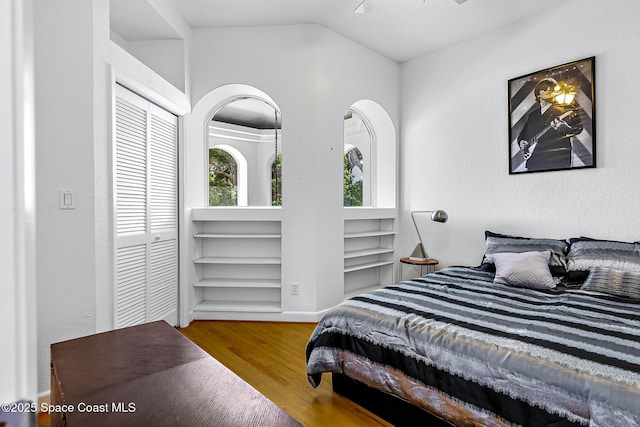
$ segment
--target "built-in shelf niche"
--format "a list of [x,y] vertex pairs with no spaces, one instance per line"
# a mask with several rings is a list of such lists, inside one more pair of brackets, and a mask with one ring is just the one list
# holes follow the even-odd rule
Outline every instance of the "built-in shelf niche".
[[193,228],[196,305],[194,311],[194,318],[211,318],[210,313],[221,312],[261,312],[270,313],[282,311],[281,234],[280,209],[274,208],[255,209],[229,208],[207,208],[192,210]]
[[395,241],[395,209],[386,209],[346,208],[344,223],[344,290],[345,298],[386,285],[392,284],[395,276],[394,271]]

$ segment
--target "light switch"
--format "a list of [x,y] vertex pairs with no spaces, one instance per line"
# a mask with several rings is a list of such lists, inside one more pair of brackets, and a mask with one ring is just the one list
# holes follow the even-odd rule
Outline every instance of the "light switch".
[[59,192],[59,208],[64,210],[75,209],[76,207],[76,191],[69,189],[60,189]]

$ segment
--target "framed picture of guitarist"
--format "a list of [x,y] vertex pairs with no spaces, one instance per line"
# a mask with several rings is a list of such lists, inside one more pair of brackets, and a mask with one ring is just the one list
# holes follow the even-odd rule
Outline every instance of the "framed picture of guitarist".
[[595,57],[581,60],[561,65],[509,80],[508,85],[509,107],[509,173],[513,174],[595,167]]

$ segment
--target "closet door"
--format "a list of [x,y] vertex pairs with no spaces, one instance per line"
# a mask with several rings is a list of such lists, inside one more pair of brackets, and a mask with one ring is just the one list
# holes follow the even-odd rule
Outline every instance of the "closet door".
[[171,114],[121,86],[117,86],[115,112],[114,176],[116,249],[115,258],[115,294],[114,327],[119,328],[156,320],[165,320],[173,325],[177,324],[178,258],[177,219],[177,117]]

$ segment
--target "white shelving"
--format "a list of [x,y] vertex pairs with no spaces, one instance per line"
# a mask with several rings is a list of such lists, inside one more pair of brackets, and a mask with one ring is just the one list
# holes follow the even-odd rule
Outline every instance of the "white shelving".
[[194,256],[196,304],[194,311],[194,318],[206,318],[213,312],[263,312],[270,313],[282,311],[281,254],[281,222],[279,209],[267,208],[263,209],[194,209],[192,212],[194,236]]
[[279,265],[281,262],[280,258],[270,257],[210,257],[204,256],[198,258],[194,260],[194,263],[199,264],[213,264],[236,265],[271,265],[275,264]]
[[393,283],[394,276],[395,230],[395,210],[391,209],[345,209],[344,234],[344,293],[346,298],[363,292]]

